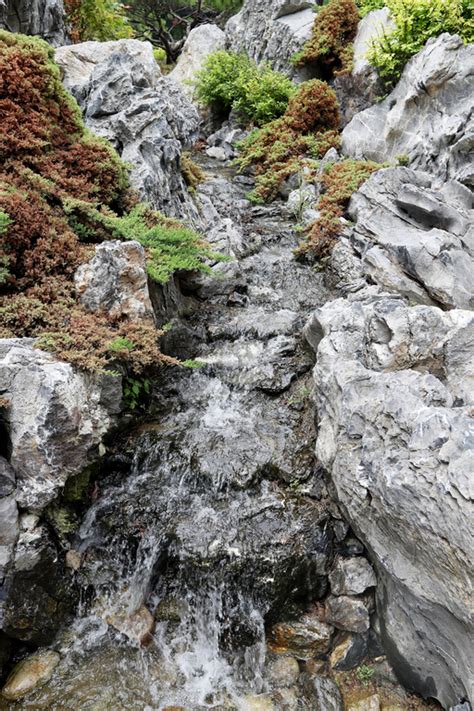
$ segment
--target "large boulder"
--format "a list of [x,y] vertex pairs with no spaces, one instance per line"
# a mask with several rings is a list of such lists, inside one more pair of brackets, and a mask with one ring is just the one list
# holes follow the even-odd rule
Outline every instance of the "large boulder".
[[168,76],[172,79],[180,84],[184,93],[192,98],[195,89],[193,83],[197,74],[202,68],[207,57],[212,53],[224,47],[225,43],[225,33],[218,26],[211,24],[204,24],[196,27],[192,30],[187,38],[182,51],[174,68]]
[[245,52],[259,63],[264,60],[269,61],[276,70],[293,73],[290,61],[291,57],[300,49],[306,40],[310,37],[315,15],[311,0],[246,0],[240,12],[229,20],[226,26],[227,45],[232,50],[238,52]]
[[131,181],[145,199],[168,215],[196,217],[196,209],[190,197],[180,170],[180,158],[183,147],[188,147],[197,139],[199,120],[197,111],[176,82],[163,76],[154,58],[151,43],[134,40],[121,40],[114,42],[89,42],[57,49],[55,57],[63,72],[64,84],[76,98],[84,114],[86,124],[95,134],[107,138],[117,150],[124,161],[131,165]]
[[469,652],[472,633],[473,566],[472,559],[473,538],[469,520],[471,514],[474,422],[472,416],[474,400],[474,320],[472,312],[456,309],[446,312],[431,306],[408,306],[402,298],[381,293],[379,287],[368,287],[347,298],[330,302],[316,313],[310,328],[317,351],[317,363],[314,372],[319,423],[317,455],[331,475],[341,504],[357,534],[366,545],[376,568],[378,607],[385,647],[401,679],[427,696],[438,698],[447,707],[470,695],[474,670]]
[[9,462],[16,475],[16,501],[22,509],[40,511],[53,500],[69,476],[79,472],[97,456],[104,435],[110,428],[120,409],[121,393],[121,379],[112,375],[79,373],[69,364],[59,361],[49,354],[34,348],[32,339],[2,339],[0,343],[0,394],[10,402],[4,416],[9,439]]
[[401,293],[415,303],[434,303],[446,308],[474,308],[473,284],[474,264],[474,248],[472,222],[474,202],[473,193],[457,181],[448,181],[438,188],[436,179],[430,174],[405,168],[382,169],[372,175],[350,201],[349,214],[356,224],[349,238],[354,250],[362,259],[362,266],[368,280],[374,281],[390,291]]
[[407,64],[398,85],[385,100],[356,115],[343,131],[343,151],[346,155],[382,162],[404,156],[413,168],[429,171],[441,179],[453,178],[467,185],[474,185],[472,154],[474,143],[474,132],[472,124],[472,77],[474,70],[474,45],[464,45],[460,37],[443,34],[437,38],[429,40],[424,49]]
[[67,33],[65,12],[62,0],[0,0],[0,28],[5,29],[12,32],[40,36],[55,46],[65,44],[68,38]]

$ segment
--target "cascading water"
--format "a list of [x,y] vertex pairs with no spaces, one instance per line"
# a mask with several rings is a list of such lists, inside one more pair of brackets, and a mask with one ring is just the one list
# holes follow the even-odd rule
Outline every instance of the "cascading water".
[[[201,368],[168,370],[160,381],[157,402],[163,413],[116,451],[134,449],[128,472],[109,463],[108,472],[99,482],[98,496],[83,521],[73,546],[82,559],[76,574],[83,596],[75,623],[55,644],[63,659],[52,680],[22,702],[25,709],[145,710],[172,708],[252,709],[248,695],[276,691],[267,677],[265,627],[270,622],[288,618],[325,594],[332,547],[331,510],[313,453],[315,433],[309,401],[311,363],[299,334],[309,312],[327,299],[319,273],[293,259],[292,250],[297,244],[290,219],[282,214],[283,206],[253,207],[243,198],[245,184],[230,181],[211,166],[214,174],[201,190],[203,205],[207,205],[210,239],[237,258],[216,268],[220,275],[217,279],[200,278],[188,286],[185,323],[187,333],[198,334],[201,344],[193,356],[203,362]],[[294,708],[282,700],[276,708]],[[216,229],[211,229],[212,220],[220,220]]]

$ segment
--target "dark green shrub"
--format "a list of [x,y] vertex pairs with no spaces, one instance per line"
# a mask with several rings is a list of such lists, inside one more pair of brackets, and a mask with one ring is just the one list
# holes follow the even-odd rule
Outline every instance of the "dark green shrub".
[[70,28],[70,32],[73,42],[80,42],[90,40],[106,41],[130,38],[135,34],[127,18],[125,7],[115,0],[65,0],[65,7]]
[[210,55],[197,77],[196,88],[198,99],[220,113],[227,113],[232,109],[236,109],[246,121],[260,126],[282,115],[285,111],[289,100],[295,89],[290,79],[282,73],[273,70],[266,62],[259,66],[245,55],[220,50]]

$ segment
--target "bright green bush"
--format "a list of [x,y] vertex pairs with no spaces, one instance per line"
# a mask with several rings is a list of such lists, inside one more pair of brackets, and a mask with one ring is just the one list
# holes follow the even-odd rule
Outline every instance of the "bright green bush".
[[399,77],[405,65],[410,58],[422,49],[428,39],[446,32],[459,35],[466,43],[474,41],[474,31],[473,4],[472,0],[386,0],[385,4],[389,9],[396,26],[394,30],[375,41],[368,55],[368,59],[379,71],[382,77],[389,82],[395,82]]
[[280,116],[284,113],[295,88],[290,79],[282,73],[273,70],[266,62],[259,66],[245,55],[220,50],[211,54],[197,77],[196,87],[199,100],[203,103],[222,113],[226,113],[233,109],[237,110],[247,122],[260,126]]

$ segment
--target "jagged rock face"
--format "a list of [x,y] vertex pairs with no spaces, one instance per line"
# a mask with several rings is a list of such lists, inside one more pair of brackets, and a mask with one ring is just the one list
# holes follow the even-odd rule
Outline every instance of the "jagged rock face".
[[356,115],[343,131],[343,152],[350,156],[378,161],[394,160],[400,155],[408,157],[411,167],[431,172],[442,180],[453,178],[469,186],[474,185],[472,154],[474,139],[472,123],[472,77],[474,70],[474,45],[464,45],[459,37],[445,34],[428,42],[425,48],[408,63],[397,86],[385,100]]
[[154,59],[152,47],[149,43],[135,40],[122,40],[105,43],[91,42],[60,48],[56,51],[56,59],[64,74],[64,83],[78,101],[83,111],[86,124],[95,134],[108,138],[125,161],[132,165],[131,184],[138,189],[143,197],[167,215],[197,217],[196,209],[190,197],[180,171],[180,158],[183,146],[190,146],[197,137],[199,119],[196,109],[173,80],[164,77]]
[[350,200],[349,215],[357,223],[349,238],[354,249],[362,258],[363,269],[366,276],[390,291],[401,293],[415,303],[434,303],[446,308],[474,308],[474,301],[472,276],[474,272],[473,215],[474,197],[471,191],[453,179],[435,190],[438,181],[430,174],[405,168],[381,170],[373,175]]
[[180,84],[184,93],[191,98],[195,91],[193,83],[199,70],[201,70],[207,57],[212,53],[224,47],[225,43],[225,33],[218,26],[211,24],[204,24],[196,27],[192,30],[187,38],[182,51],[174,69],[170,72],[169,77]]
[[448,706],[469,694],[468,681],[473,672],[467,652],[473,629],[469,611],[472,603],[472,534],[468,525],[472,456],[469,452],[469,438],[474,435],[472,412],[474,337],[474,319],[471,312],[459,310],[444,312],[435,307],[422,306],[408,307],[401,298],[384,294],[370,286],[348,299],[332,301],[316,313],[312,332],[322,338],[318,346],[315,376],[319,423],[317,455],[330,472],[340,500],[354,528],[371,551],[380,583],[379,610],[387,649],[405,681]]
[[0,0],[0,28],[13,32],[40,36],[52,44],[58,46],[66,43],[68,39],[64,8],[62,0]]
[[76,292],[79,300],[88,311],[95,312],[100,311],[105,312],[113,318],[124,318],[134,321],[154,321],[154,314],[149,292],[144,248],[137,242],[106,241],[96,246],[95,255],[90,261],[80,266],[74,277]]
[[232,51],[245,52],[258,62],[265,60],[270,62],[276,70],[294,73],[290,63],[291,56],[300,49],[304,43],[310,36],[315,14],[312,8],[313,3],[307,0],[246,0],[240,12],[229,20],[226,27],[227,44]]
[[16,500],[23,509],[40,510],[53,500],[70,475],[78,472],[96,456],[103,436],[107,432],[120,409],[121,391],[120,378],[103,375],[92,375],[75,372],[71,365],[58,361],[52,356],[34,348],[32,339],[2,339],[0,343],[0,393],[12,403],[6,412],[6,423],[9,436],[10,463],[16,475]]

